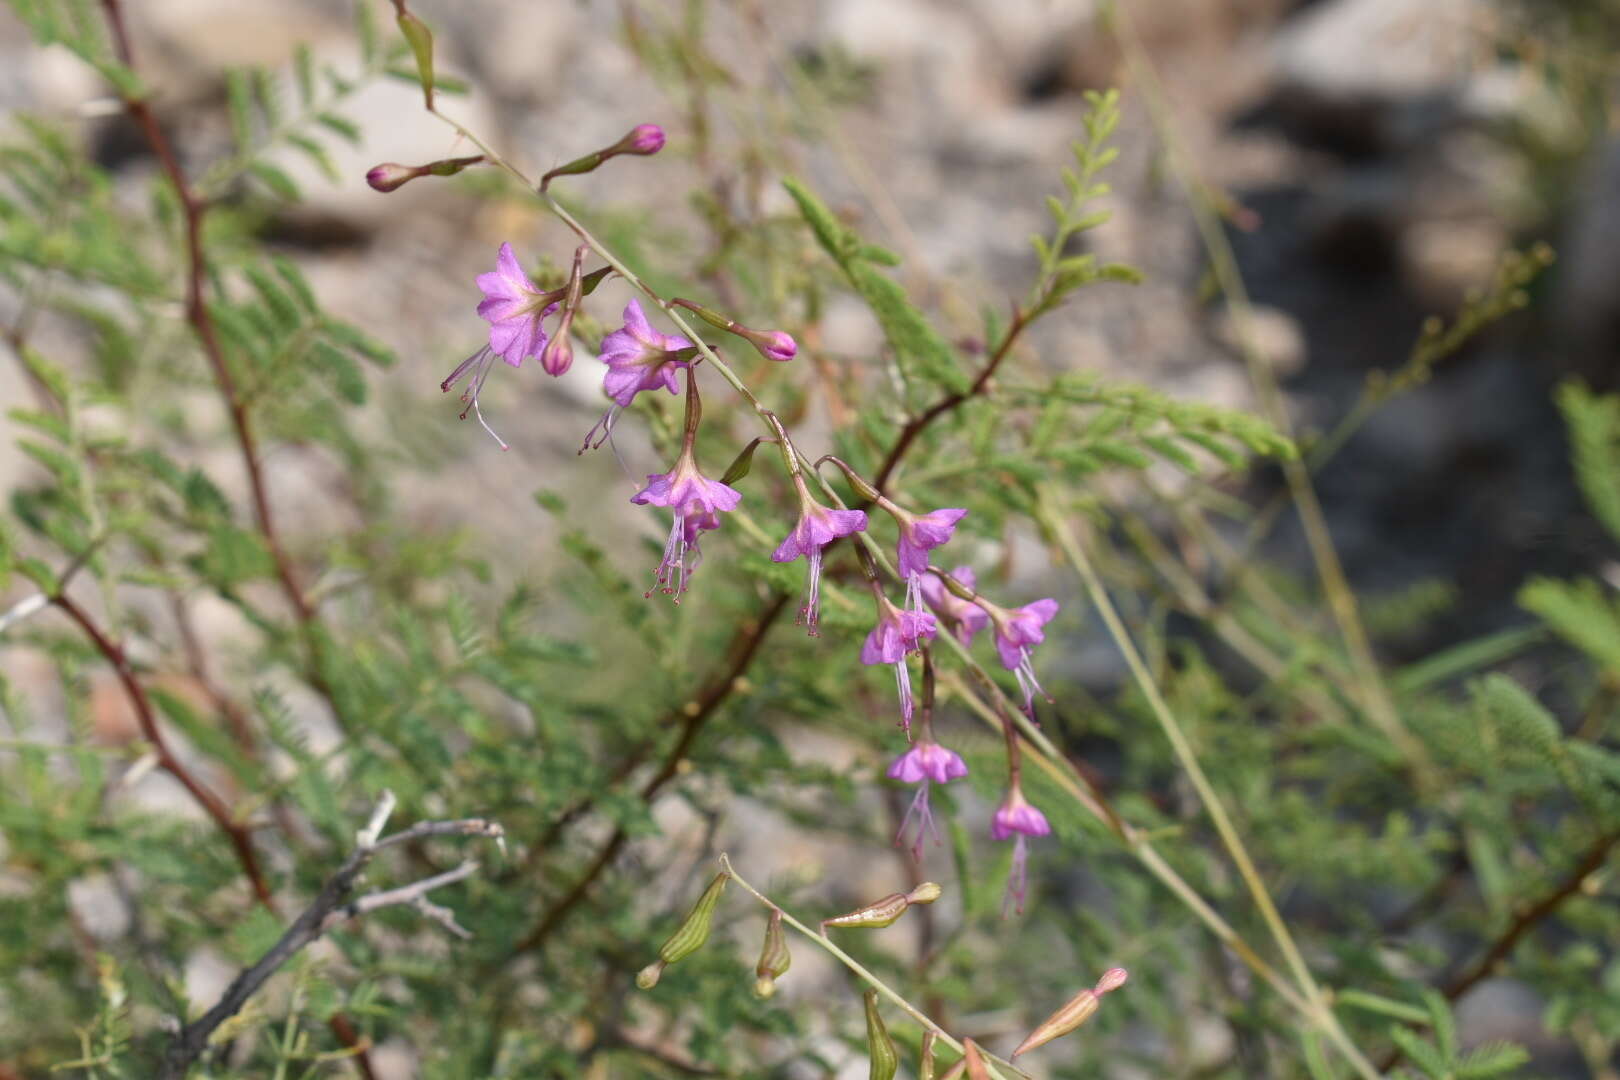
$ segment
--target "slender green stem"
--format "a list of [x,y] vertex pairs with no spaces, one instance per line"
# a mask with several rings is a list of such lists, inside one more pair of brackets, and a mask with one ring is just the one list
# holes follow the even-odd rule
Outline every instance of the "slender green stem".
[[[1284,435],[1292,434],[1290,417],[1275,375],[1256,343],[1252,307],[1235,256],[1217,214],[1186,153],[1153,64],[1137,40],[1125,5],[1109,4],[1108,21],[1143,94],[1171,170],[1182,187],[1216,279],[1233,312],[1239,345],[1266,419]],[[1293,457],[1280,462],[1331,610],[1356,670],[1356,686],[1369,719],[1403,752],[1420,781],[1429,773],[1427,752],[1400,720],[1383,679],[1311,479],[1309,466],[1302,457]]]
[[1204,771],[1191,744],[1165,700],[1120,617],[1099,575],[1064,519],[1059,515],[1050,491],[1042,487],[1037,496],[1037,516],[1082,579],[1096,609],[1120,651],[1182,767],[1189,778],[1303,994],[1315,1006],[1310,1010],[1359,1074],[1370,1079],[1380,1075],[1352,1043],[1326,1004],[1326,999],[1313,976],[1219,796]]
[[[963,1045],[935,1022],[825,936],[801,922],[762,893],[739,875],[725,853],[719,856],[720,863],[736,882],[768,908],[781,912],[783,921],[835,958],[853,973],[910,1016],[927,1031],[934,1033],[939,1040],[959,1054],[964,1053]],[[1004,1069],[1019,1077],[1027,1077],[1022,1071],[998,1058],[984,1053],[992,1062],[986,1064],[991,1076],[1006,1080]]]

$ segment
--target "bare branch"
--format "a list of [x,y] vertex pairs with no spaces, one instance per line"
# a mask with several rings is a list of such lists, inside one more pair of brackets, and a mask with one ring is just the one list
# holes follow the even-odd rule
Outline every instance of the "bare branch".
[[469,860],[452,870],[404,886],[372,893],[351,901],[347,899],[371,858],[384,848],[413,839],[435,835],[481,836],[499,841],[505,834],[498,824],[481,820],[422,822],[384,839],[376,838],[396,802],[391,792],[385,792],[364,829],[357,834],[357,845],[311,903],[260,959],[237,975],[216,1004],[197,1019],[184,1025],[172,1041],[159,1071],[159,1080],[179,1080],[205,1049],[213,1032],[241,1008],[288,959],[338,925],[385,907],[409,905],[458,936],[471,937],[448,910],[426,899],[431,890],[465,879],[477,871],[478,864]]

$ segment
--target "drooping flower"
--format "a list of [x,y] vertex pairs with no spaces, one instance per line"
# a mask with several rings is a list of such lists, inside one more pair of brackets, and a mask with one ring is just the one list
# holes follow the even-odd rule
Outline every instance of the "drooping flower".
[[929,796],[931,783],[944,783],[967,775],[968,770],[959,755],[934,741],[929,725],[925,722],[923,729],[910,749],[894,760],[886,774],[889,778],[919,785],[895,838],[896,845],[903,844],[905,836],[915,821],[916,829],[912,850],[914,858],[920,860],[926,838],[932,836],[938,845],[939,837],[932,815]]
[[952,538],[956,525],[968,513],[965,509],[945,508],[918,515],[904,510],[880,495],[878,502],[895,520],[900,530],[897,548],[899,573],[906,583],[908,608],[922,610],[921,582],[930,564],[929,551],[945,544]]
[[992,839],[999,841],[1015,836],[1014,854],[1003,904],[1003,918],[1009,902],[1014,902],[1018,913],[1022,915],[1027,888],[1027,849],[1026,838],[1044,836],[1050,833],[1050,825],[1042,812],[1027,801],[1021,790],[1021,785],[1015,780],[1003,802],[993,815],[991,829]]
[[1035,677],[1029,654],[1031,648],[1044,640],[1043,627],[1058,613],[1059,605],[1054,599],[1045,598],[1011,611],[981,599],[979,603],[985,610],[994,628],[995,643],[1002,665],[1014,673],[1024,694],[1026,713],[1033,715],[1034,694],[1046,696]]
[[[934,573],[923,573],[918,587],[922,597],[964,645],[970,645],[975,635],[990,624],[990,616],[972,601],[962,599],[953,594]],[[970,591],[976,590],[976,576],[972,568],[963,566],[951,571],[949,577]]]
[[932,639],[936,634],[935,617],[931,614],[897,608],[874,584],[873,591],[878,610],[878,621],[865,640],[860,657],[863,664],[871,665],[885,663],[894,666],[900,699],[903,725],[909,734],[914,706],[906,657],[917,650],[922,639]]
[[689,365],[691,343],[683,336],[662,334],[651,327],[638,301],[632,297],[623,311],[624,325],[603,338],[599,359],[609,368],[604,376],[603,389],[614,403],[587,435],[582,450],[598,448],[609,436],[618,412],[631,404],[637,394],[645,390],[667,389],[671,394],[678,394],[677,371]]
[[867,525],[867,516],[863,511],[834,509],[824,506],[811,497],[801,478],[795,474],[794,479],[800,502],[800,516],[793,528],[772,554],[773,561],[780,563],[790,562],[802,556],[808,562],[808,577],[806,597],[799,610],[797,622],[806,625],[810,636],[819,636],[819,588],[824,547],[835,539],[864,531]]
[[929,735],[925,733],[918,738],[907,751],[894,760],[887,772],[889,778],[908,783],[915,783],[926,779],[942,784],[967,775],[967,767],[959,755],[938,743]]
[[740,503],[741,494],[722,482],[709,479],[700,472],[688,447],[668,473],[649,475],[647,487],[630,498],[632,503],[672,508],[673,521],[662,559],[655,573],[656,587],[667,595],[673,595],[678,603],[701,559],[698,538],[700,531],[719,528],[718,512],[734,511]]

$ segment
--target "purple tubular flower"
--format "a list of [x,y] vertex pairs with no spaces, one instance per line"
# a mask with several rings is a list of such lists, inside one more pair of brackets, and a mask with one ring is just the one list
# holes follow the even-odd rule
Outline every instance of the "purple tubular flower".
[[527,276],[516,258],[509,242],[500,246],[496,271],[479,275],[475,281],[486,297],[478,306],[478,314],[490,323],[489,344],[492,351],[514,367],[519,367],[525,358],[536,357],[544,350],[548,339],[542,327],[542,320],[556,310],[558,294],[541,291]]
[[780,563],[790,562],[802,556],[806,558],[809,568],[806,598],[799,611],[797,621],[806,625],[809,636],[819,636],[819,587],[824,547],[835,539],[864,531],[867,525],[867,515],[862,511],[830,509],[810,497],[801,480],[795,477],[801,504],[801,514],[794,527],[772,554],[773,561]]
[[1003,667],[1014,672],[1025,697],[1025,712],[1033,716],[1034,695],[1047,696],[1036,679],[1029,654],[1030,649],[1044,640],[1043,627],[1058,613],[1059,605],[1054,599],[1046,598],[1010,611],[991,604],[986,606],[994,628],[995,642]]
[[[945,622],[958,639],[965,645],[970,645],[975,635],[990,624],[990,617],[982,608],[970,601],[960,599],[948,590],[938,577],[930,573],[920,575],[918,587],[922,598]],[[976,589],[976,575],[970,567],[958,567],[948,575],[969,590]]]
[[880,593],[876,593],[878,608],[878,621],[865,640],[860,657],[863,664],[871,665],[883,663],[894,665],[900,700],[903,726],[909,735],[914,706],[906,657],[917,650],[921,638],[933,639],[936,634],[935,617],[931,614],[899,609]]
[[1043,813],[1026,800],[1019,785],[1014,783],[1004,801],[993,816],[991,830],[992,838],[999,841],[1014,835],[1015,841],[1013,859],[1003,903],[1002,916],[1006,918],[1008,903],[1015,903],[1017,913],[1022,915],[1027,889],[1027,837],[1048,835],[1052,831]]
[[890,779],[911,783],[927,780],[942,784],[967,775],[967,767],[959,755],[936,742],[924,733],[912,746],[892,763],[886,774]]
[[[633,504],[668,507],[673,510],[673,521],[662,559],[655,573],[656,587],[679,601],[700,561],[699,532],[720,527],[718,513],[734,511],[740,503],[741,495],[729,486],[705,477],[698,469],[690,453],[684,452],[669,473],[648,475],[648,485],[630,499]],[[650,598],[653,589],[644,594]]]

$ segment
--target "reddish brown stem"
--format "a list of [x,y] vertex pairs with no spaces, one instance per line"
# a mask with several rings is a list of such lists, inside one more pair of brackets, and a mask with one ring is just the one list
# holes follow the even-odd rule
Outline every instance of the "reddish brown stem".
[[[1567,900],[1581,890],[1588,877],[1604,865],[1615,845],[1620,842],[1620,829],[1601,835],[1551,890],[1534,903],[1521,909],[1507,928],[1491,944],[1481,956],[1442,986],[1442,992],[1448,1001],[1455,1001],[1465,995],[1478,983],[1496,973],[1524,937],[1556,911]],[[1388,1072],[1404,1057],[1399,1047],[1390,1050],[1378,1065],[1380,1072]]]
[[1020,307],[1014,306],[1012,319],[1000,343],[967,390],[949,393],[924,411],[907,422],[886,456],[873,481],[873,486],[881,490],[885,490],[892,473],[913,443],[934,421],[952,411],[971,399],[985,393],[991,379],[1009,354],[1015,341],[1031,320]]
[[[203,351],[228,411],[247,475],[255,520],[272,560],[281,587],[293,609],[309,653],[309,681],[336,709],[332,693],[321,671],[319,642],[314,623],[317,615],[300,587],[294,567],[276,531],[247,402],[241,395],[224,353],[204,295],[206,268],[202,232],[207,205],[192,190],[172,146],[144,97],[125,97],[124,108],[144,136],[179,201],[184,225],[186,256],[186,316]],[[119,60],[133,70],[134,59],[119,0],[101,0]]]
[[161,767],[178,781],[204,810],[229,840],[258,900],[274,913],[274,902],[247,829],[233,819],[229,809],[218,795],[202,784],[172,752],[159,726],[151,701],[136,676],[122,647],[111,639],[85,610],[64,593],[52,597],[53,603],[76,623],[115,671],[134,709],[142,734],[152,746]]
[[[715,676],[695,700],[674,711],[669,719],[682,718],[680,735],[658,770],[642,787],[639,798],[649,803],[670,779],[675,776],[703,727],[731,693],[738,678],[746,671],[770,630],[787,606],[789,597],[779,593],[770,601],[755,623],[739,631],[729,651],[730,658],[724,669]],[[623,827],[617,829],[574,885],[545,911],[532,929],[512,948],[510,956],[538,948],[584,898],[594,883],[621,850],[628,837]]]

